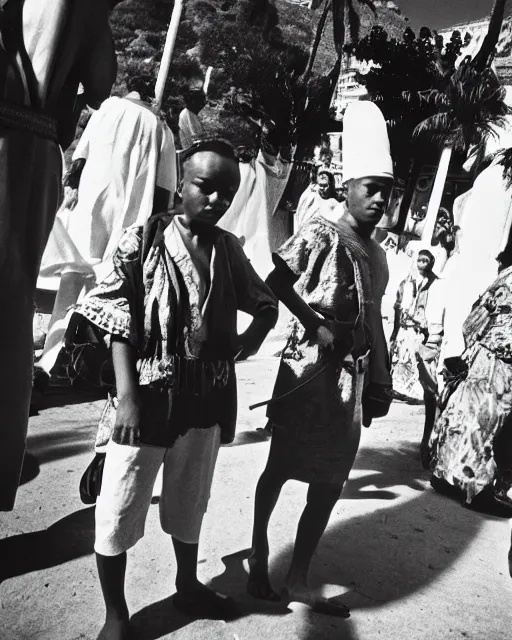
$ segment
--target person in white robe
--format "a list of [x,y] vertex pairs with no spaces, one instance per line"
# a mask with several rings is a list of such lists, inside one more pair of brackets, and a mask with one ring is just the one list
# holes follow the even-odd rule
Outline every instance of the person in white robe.
[[185,103],[185,108],[180,112],[178,125],[181,148],[185,149],[191,146],[193,142],[201,137],[204,133],[204,128],[198,114],[204,107],[206,103],[206,83],[201,76],[191,77],[188,86],[182,95]]
[[507,186],[503,174],[503,167],[495,162],[478,176],[470,193],[460,197],[464,199],[464,207],[460,215],[460,232],[458,236],[458,251],[446,264],[444,275],[447,281],[445,327],[441,361],[461,355],[465,349],[462,328],[464,322],[476,300],[497,277],[499,265],[497,259],[507,243],[512,223],[512,191]]
[[280,154],[272,155],[262,148],[255,159],[247,162],[240,163],[241,180],[240,186],[230,207],[217,226],[234,233],[241,240],[246,254],[259,276],[264,278],[269,274],[273,267],[271,255],[271,239],[273,232],[273,217],[286,187],[290,174],[292,165],[288,158]]
[[333,173],[325,169],[319,169],[317,177],[317,187],[314,192],[306,190],[302,195],[299,201],[295,217],[296,223],[295,232],[299,229],[315,215],[321,215],[334,222],[341,214],[343,210],[343,206],[335,197],[335,185]]
[[69,307],[76,303],[81,293],[109,274],[113,267],[112,259],[124,230],[132,224],[143,225],[153,211],[165,211],[172,202],[176,188],[176,155],[173,136],[168,126],[135,91],[123,98],[111,97],[92,116],[74,152],[73,162],[82,168],[78,188],[78,199],[75,209],[64,206],[59,212],[41,263],[38,287],[44,289],[51,286],[57,276],[60,281],[43,355],[37,365],[49,375],[56,362],[67,324],[66,317]]

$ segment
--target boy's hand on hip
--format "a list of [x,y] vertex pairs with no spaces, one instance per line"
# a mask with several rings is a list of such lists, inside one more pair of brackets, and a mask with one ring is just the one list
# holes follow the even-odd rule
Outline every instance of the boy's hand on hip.
[[133,446],[138,446],[140,442],[140,401],[138,393],[132,393],[119,398],[119,402],[116,413],[116,418],[112,440],[118,444]]

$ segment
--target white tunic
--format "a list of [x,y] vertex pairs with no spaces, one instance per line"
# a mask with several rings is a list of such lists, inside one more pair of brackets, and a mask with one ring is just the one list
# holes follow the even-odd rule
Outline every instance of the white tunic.
[[258,157],[249,163],[240,163],[241,180],[240,186],[230,207],[219,223],[218,226],[234,234],[242,240],[245,252],[259,276],[264,279],[273,268],[271,253],[271,240],[273,229],[273,217],[286,187],[292,165],[279,157],[272,156],[260,151]]
[[[97,280],[101,280],[111,269],[111,262],[124,229],[133,224],[144,224],[152,212],[155,187],[159,186],[171,192],[171,203],[176,187],[176,165],[174,141],[171,131],[146,105],[136,100],[113,97],[105,101],[99,110],[93,114],[74,152],[73,161],[81,158],[86,160],[80,181],[77,207],[72,211],[60,210],[54,231],[59,237],[50,240],[42,262],[42,276],[59,275],[63,269],[69,271],[82,271],[84,263],[89,265],[96,275]],[[77,254],[82,258],[65,265],[67,257]],[[68,239],[67,244],[62,241],[66,234]]]
[[446,300],[445,334],[442,358],[460,356],[465,348],[462,330],[462,326],[472,307],[479,297],[496,278],[498,271],[497,257],[504,248],[509,236],[512,220],[512,191],[506,187],[503,177],[503,167],[493,164],[478,176],[470,193],[465,199],[459,222],[462,231],[458,234],[459,250],[447,262],[443,275],[446,280]]

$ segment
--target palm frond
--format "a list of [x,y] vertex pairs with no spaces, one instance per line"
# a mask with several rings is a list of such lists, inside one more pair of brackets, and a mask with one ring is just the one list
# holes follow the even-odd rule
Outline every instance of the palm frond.
[[415,129],[414,136],[429,136],[434,142],[451,145],[454,149],[464,152],[472,146],[484,145],[488,137],[496,135],[496,127],[504,124],[505,119],[512,111],[504,102],[505,92],[494,72],[489,67],[480,72],[470,62],[461,65],[451,78],[444,91],[436,92],[431,91],[419,97],[437,109],[438,113],[424,119]]

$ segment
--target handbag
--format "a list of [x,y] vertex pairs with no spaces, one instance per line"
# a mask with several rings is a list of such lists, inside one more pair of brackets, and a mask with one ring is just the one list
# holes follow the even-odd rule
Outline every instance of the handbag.
[[97,453],[86,469],[80,481],[79,485],[80,497],[83,503],[88,505],[95,504],[98,496],[101,490],[102,479],[106,453]]
[[67,374],[72,383],[80,382],[83,387],[90,389],[111,389],[115,387],[115,379],[113,365],[110,350],[107,346],[104,339],[106,333],[80,314],[75,312],[71,316],[65,335],[65,349],[68,355]]

